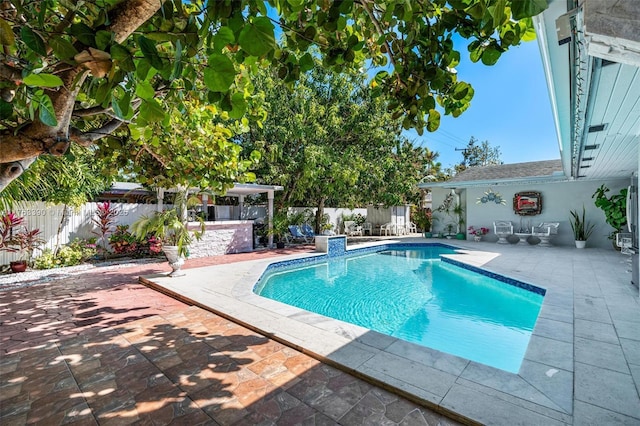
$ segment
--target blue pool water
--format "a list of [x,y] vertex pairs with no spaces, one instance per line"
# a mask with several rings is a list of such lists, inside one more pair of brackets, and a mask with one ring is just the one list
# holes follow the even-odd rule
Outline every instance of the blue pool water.
[[352,257],[340,257],[309,265],[270,271],[261,280],[254,291],[259,295],[310,311],[354,324],[411,342],[445,352],[514,373],[518,372],[542,303],[543,295],[440,260],[440,255],[454,252],[451,248],[428,246],[405,249],[400,248]]

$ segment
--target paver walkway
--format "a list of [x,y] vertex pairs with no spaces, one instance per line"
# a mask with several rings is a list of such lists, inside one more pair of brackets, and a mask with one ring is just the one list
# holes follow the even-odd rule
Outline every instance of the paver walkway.
[[[458,423],[322,363],[310,357],[202,309],[186,305],[138,284],[138,276],[169,271],[166,262],[115,270],[99,269],[48,283],[0,292],[0,422],[3,426],[29,424],[118,425],[127,424],[230,425],[269,424],[344,425],[453,425]],[[188,261],[186,268],[285,254],[277,250]]]

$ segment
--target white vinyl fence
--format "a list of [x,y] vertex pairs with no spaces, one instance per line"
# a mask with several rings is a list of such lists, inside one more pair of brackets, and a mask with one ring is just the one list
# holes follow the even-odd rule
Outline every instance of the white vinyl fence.
[[[58,245],[66,244],[76,238],[86,238],[99,237],[91,232],[98,229],[92,222],[92,218],[98,218],[95,214],[97,207],[97,203],[87,203],[77,209],[67,208],[66,215],[64,205],[48,205],[43,202],[24,202],[15,207],[13,212],[19,216],[25,217],[27,229],[31,230],[36,228],[42,231],[41,237],[47,242],[42,248],[48,248],[53,249]],[[114,230],[116,225],[130,225],[143,215],[152,214],[156,209],[156,204],[145,204],[111,203],[119,213],[115,219]],[[0,252],[0,265],[7,264],[11,261],[19,259],[17,253]],[[35,252],[36,258],[39,253]]]

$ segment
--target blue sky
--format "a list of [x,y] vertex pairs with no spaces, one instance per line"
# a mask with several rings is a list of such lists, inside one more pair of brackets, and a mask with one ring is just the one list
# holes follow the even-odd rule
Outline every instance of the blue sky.
[[475,94],[470,108],[457,118],[443,115],[440,128],[434,133],[425,132],[421,137],[414,131],[404,133],[409,139],[440,153],[439,160],[445,168],[462,161],[462,153],[454,148],[464,148],[472,135],[481,142],[487,140],[492,147],[499,146],[503,163],[510,163],[555,159],[560,157],[547,86],[545,80],[537,41],[523,43],[507,51],[494,66],[486,66],[479,62],[474,64],[468,58],[468,54],[462,45],[456,46],[461,52],[461,64],[457,67],[459,78],[474,86]]

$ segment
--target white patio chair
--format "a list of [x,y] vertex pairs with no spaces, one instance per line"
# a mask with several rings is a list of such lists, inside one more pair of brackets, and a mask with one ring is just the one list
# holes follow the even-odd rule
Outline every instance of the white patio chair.
[[557,235],[559,224],[559,222],[554,222],[550,223],[544,222],[536,226],[532,227],[532,235],[540,239],[538,246],[543,247],[551,247],[550,240],[553,236]]
[[344,224],[345,234],[348,236],[363,235],[363,231],[362,226],[357,225],[354,221],[345,221]]
[[368,235],[373,235],[373,228],[371,223],[367,222],[364,222],[362,226],[363,235],[366,235],[368,231]]
[[396,235],[396,225],[393,223],[389,222],[382,225],[381,224],[380,231],[380,235],[384,234],[385,236],[392,235]]
[[409,222],[409,223],[407,226],[408,233],[417,233],[417,227],[415,223],[411,222]]
[[499,244],[508,244],[507,237],[514,234],[513,228],[513,224],[509,221],[493,221],[495,235],[499,238],[497,242]]

